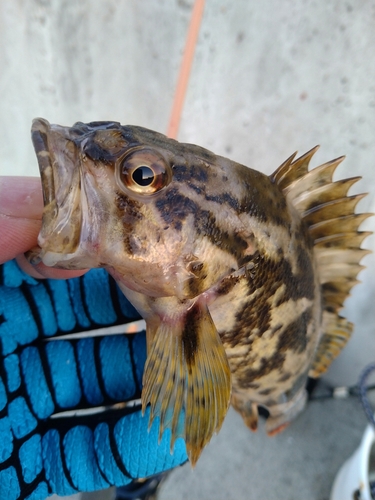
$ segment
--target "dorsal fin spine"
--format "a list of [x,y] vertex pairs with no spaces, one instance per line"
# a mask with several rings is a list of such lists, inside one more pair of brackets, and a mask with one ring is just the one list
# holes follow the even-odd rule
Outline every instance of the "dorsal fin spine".
[[361,259],[371,251],[360,248],[362,240],[372,232],[359,231],[360,224],[373,214],[355,214],[355,206],[366,194],[348,195],[348,190],[362,177],[353,177],[333,182],[333,175],[338,165],[344,160],[343,156],[308,171],[309,162],[317,150],[318,146],[294,161],[287,160],[269,178],[276,183],[300,214],[301,218],[306,224],[314,243],[314,250],[321,287],[323,305],[322,336],[309,375],[317,378],[326,371],[335,357],[339,354],[350,337],[354,325],[338,314],[354,285],[358,283],[357,276],[363,267],[360,263]]

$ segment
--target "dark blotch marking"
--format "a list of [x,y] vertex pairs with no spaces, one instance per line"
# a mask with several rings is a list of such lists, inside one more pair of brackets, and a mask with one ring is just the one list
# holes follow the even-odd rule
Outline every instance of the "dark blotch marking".
[[112,152],[108,151],[95,142],[94,138],[90,138],[85,145],[83,149],[83,152],[94,161],[99,161],[108,164],[112,162],[116,159]]
[[297,261],[299,270],[301,274],[297,276],[298,282],[298,292],[300,297],[303,296],[313,300],[314,294],[314,289],[313,285],[314,281],[314,271],[312,261],[313,263],[310,253],[304,245],[300,244],[297,249]]
[[194,164],[189,166],[185,165],[173,165],[173,173],[174,179],[178,182],[187,182],[190,184],[191,181],[202,183],[207,183],[208,177],[207,167],[203,165],[198,165]]
[[236,276],[237,277],[230,276],[223,279],[216,290],[217,295],[225,295],[229,293],[240,280],[240,277]]
[[[233,175],[245,189],[245,195],[238,199],[236,193],[224,192],[216,195],[206,194],[207,183],[218,175],[218,170],[215,166],[216,156],[210,152],[190,144],[180,144],[173,141],[174,150],[172,152],[186,157],[188,163],[178,163],[173,166],[173,177],[175,181],[186,184],[199,194],[204,195],[206,200],[214,202],[220,205],[226,204],[238,214],[247,213],[255,217],[261,222],[271,222],[277,225],[290,226],[290,216],[287,208],[285,196],[277,185],[273,184],[269,177],[257,171],[233,162],[230,165]],[[227,175],[220,173],[225,188],[225,183],[228,179]],[[163,135],[165,144],[162,145],[169,150],[167,140]],[[196,161],[189,162],[192,155],[196,155]],[[203,163],[206,159],[210,164]]]
[[47,134],[44,132],[38,130],[34,130],[32,133],[32,140],[34,148],[36,153],[39,153],[44,151],[48,151],[48,141]]
[[242,212],[241,211],[241,206],[239,200],[233,196],[228,192],[223,192],[225,193],[220,193],[219,195],[215,195],[211,196],[207,195],[205,197],[206,200],[218,203],[219,205],[226,204],[228,205],[238,213]]
[[279,337],[277,348],[277,350],[281,352],[285,352],[291,350],[297,353],[301,353],[304,352],[307,346],[307,339],[306,337],[307,327],[312,318],[312,310],[308,309],[297,319],[284,330]]
[[269,358],[261,358],[260,367],[257,369],[250,367],[244,370],[244,371],[239,378],[239,383],[241,387],[245,388],[252,387],[253,381],[263,377],[268,374],[274,370],[280,369],[283,365],[285,361],[285,353],[276,352]]
[[[293,275],[290,263],[285,259],[276,261],[259,254],[253,257],[254,267],[246,277],[247,281],[249,298],[238,312],[236,316],[236,324],[233,330],[222,335],[222,341],[232,347],[248,344],[251,350],[251,345],[255,339],[260,337],[270,328],[271,310],[270,299],[281,286],[285,284],[285,289],[276,306],[288,300],[296,300],[302,297],[314,300],[314,274],[308,251],[301,246],[298,249],[298,262],[301,267],[296,275]],[[250,367],[246,368],[245,362],[241,366],[243,375],[240,382],[245,389],[249,384],[273,370],[281,367],[285,359],[285,352],[289,349],[302,353],[306,348],[307,342],[307,327],[312,317],[311,309],[307,311],[291,325],[280,336],[281,325],[276,325],[271,335],[280,335],[278,347],[275,353],[271,358],[262,360],[260,369],[255,370]]]
[[322,291],[328,293],[335,294],[340,292],[341,291],[339,286],[338,286],[333,282],[327,282],[322,285]]
[[247,213],[255,217],[261,222],[265,222],[269,221],[277,225],[282,225],[288,227],[290,224],[290,218],[288,209],[287,209],[285,196],[279,188],[273,184],[269,177],[257,171],[239,164],[233,163],[233,172],[245,189],[245,194],[239,202],[238,213]]
[[[290,223],[289,214],[286,204],[285,196],[277,187],[273,185],[269,178],[263,174],[239,164],[233,162],[233,175],[237,177],[239,182],[245,186],[246,195],[242,199],[238,199],[234,193],[224,192],[214,195],[210,195],[206,194],[206,185],[210,178],[218,177],[215,168],[209,168],[205,165],[195,164],[190,165],[180,164],[173,165],[174,180],[178,182],[185,183],[192,189],[199,194],[203,194],[206,200],[221,205],[227,205],[231,208],[238,214],[247,213],[255,217],[261,222],[272,221],[274,224],[288,226]],[[227,182],[228,178],[226,175],[222,175],[223,183]]]
[[125,231],[125,235],[124,244],[126,252],[131,255],[133,254],[133,248],[130,241],[130,238],[135,225],[137,222],[143,219],[143,215],[140,210],[142,205],[137,201],[130,198],[122,193],[117,192],[115,198],[115,202],[117,210],[117,216],[121,221],[124,227]]
[[210,212],[205,210],[202,210],[197,213],[196,217],[199,222],[196,227],[197,233],[208,238],[212,243],[221,249],[227,251],[229,254],[234,255],[237,260],[240,268],[243,264],[244,253],[248,246],[248,242],[242,238],[239,234],[234,233],[229,233],[220,229],[219,225],[217,225],[215,216]]
[[202,270],[204,266],[203,262],[197,261],[193,261],[189,263],[188,268],[191,272],[197,273],[201,271],[203,271]]
[[262,390],[257,394],[267,396],[273,392],[274,392],[275,388],[269,388]]
[[123,194],[124,193],[117,192],[115,198],[115,203],[118,210],[118,214],[125,225],[131,225],[140,220],[143,219],[143,215],[140,210],[141,210],[141,203]]
[[260,388],[260,384],[254,383],[250,383],[246,386],[248,387],[256,390]]
[[190,369],[194,363],[196,353],[199,347],[199,340],[198,335],[199,327],[199,323],[201,316],[201,312],[198,305],[194,305],[187,313],[185,319],[185,323],[184,328],[182,332],[182,341],[184,353],[187,364]]
[[277,333],[282,327],[282,324],[280,324],[276,325],[276,326],[272,328],[271,333],[271,337]]
[[337,306],[336,308],[332,306],[328,305],[327,304],[324,308],[324,310],[330,313],[336,313],[337,309]]
[[203,185],[203,187],[200,187],[191,183],[189,183],[189,187],[194,190],[197,194],[201,194],[204,190],[205,189]]
[[[129,142],[128,138],[125,138],[120,128],[110,127],[113,123],[109,122],[109,128],[97,127],[91,127],[87,134],[82,135],[76,134],[74,141],[78,148],[82,149],[82,152],[94,161],[102,162],[108,164],[115,163],[117,159],[129,146]],[[75,131],[74,126],[71,130]]]
[[258,290],[258,294],[254,297],[246,301],[243,307],[236,315],[236,324],[234,329],[223,337],[223,341],[233,347],[244,342],[246,338],[246,343],[252,343],[249,337],[250,332],[258,332],[256,336],[260,336],[269,328],[271,317],[271,306],[267,302],[268,298],[274,294],[275,288],[275,284],[271,274],[277,270],[277,265],[271,261],[267,261],[258,254],[253,256],[253,260],[254,266],[246,277],[248,285],[249,295]]
[[164,221],[166,223],[173,226],[177,230],[181,230],[183,222],[189,214],[195,214],[199,211],[198,207],[194,201],[180,194],[177,188],[171,188],[165,193],[164,197],[160,198],[156,201],[155,205]]
[[284,382],[288,380],[292,377],[292,374],[287,372],[283,374],[278,380],[278,382]]
[[187,284],[189,291],[189,297],[195,297],[201,293],[206,287],[205,282],[206,277],[207,279],[207,270],[202,262],[191,262],[188,267],[189,270],[195,274],[195,276],[189,279]]

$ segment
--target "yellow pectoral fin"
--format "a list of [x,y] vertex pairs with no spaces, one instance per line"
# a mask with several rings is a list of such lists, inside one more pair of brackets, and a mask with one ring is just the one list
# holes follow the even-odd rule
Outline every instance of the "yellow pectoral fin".
[[190,462],[195,465],[204,447],[210,440],[213,434],[220,429],[228,409],[231,389],[231,380],[230,371],[224,348],[205,303],[196,302],[178,322],[170,323],[163,321],[157,330],[148,357],[144,371],[142,400],[143,410],[149,402],[151,406],[150,425],[156,416],[160,417],[160,437],[167,426],[172,430],[171,449],[177,437],[184,437]]

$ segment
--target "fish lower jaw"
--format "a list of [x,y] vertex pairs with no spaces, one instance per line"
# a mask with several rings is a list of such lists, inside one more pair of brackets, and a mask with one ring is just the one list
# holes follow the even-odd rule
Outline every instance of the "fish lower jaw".
[[77,252],[71,253],[60,253],[41,249],[39,253],[32,251],[31,259],[28,255],[27,257],[31,264],[35,265],[41,262],[48,267],[71,270],[78,270],[102,267],[96,259],[90,259],[86,253]]
[[62,263],[69,265],[69,262],[73,260],[75,257],[75,253],[69,254],[63,254],[52,252],[46,252],[42,257],[42,259],[41,259],[46,266],[50,267],[54,267]]
[[42,245],[38,245],[25,253],[25,255],[30,264],[35,265],[39,264],[41,262],[48,267],[51,267],[67,269],[83,269],[87,267],[82,265],[77,267],[77,252],[71,253],[65,253],[55,252],[49,251],[44,249]]
[[[56,265],[61,262],[62,254],[53,252],[45,252],[40,246],[36,246],[25,253],[25,258],[29,261],[31,265],[35,266],[42,262],[44,264],[49,267],[60,267]],[[67,258],[68,256],[63,255]]]

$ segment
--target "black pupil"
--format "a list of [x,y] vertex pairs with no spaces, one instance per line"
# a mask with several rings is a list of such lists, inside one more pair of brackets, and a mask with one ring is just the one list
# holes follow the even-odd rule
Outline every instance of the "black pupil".
[[140,186],[148,186],[153,182],[154,178],[154,173],[150,167],[146,166],[140,166],[133,172],[132,176],[134,181]]

